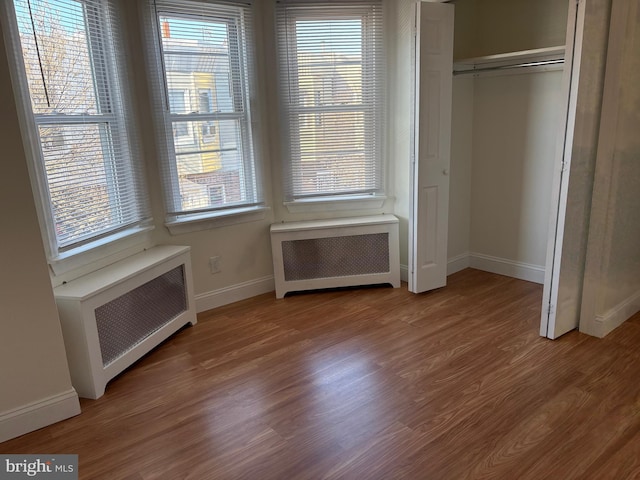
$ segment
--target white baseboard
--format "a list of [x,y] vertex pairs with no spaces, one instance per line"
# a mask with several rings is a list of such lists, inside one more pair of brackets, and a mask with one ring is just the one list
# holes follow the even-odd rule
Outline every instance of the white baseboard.
[[[451,275],[469,267],[470,265],[469,252],[464,253],[448,259],[447,266],[447,276]],[[407,265],[400,265],[401,280],[408,283],[409,277],[409,269]]]
[[[447,276],[451,275],[465,269],[465,268],[469,268],[469,252],[465,252],[450,258],[447,261]],[[400,279],[404,282],[409,282],[409,267],[406,265],[400,265]]]
[[273,275],[260,278],[234,285],[213,291],[195,295],[196,310],[198,313],[243,300],[266,293],[271,292],[275,290],[275,283]]
[[513,261],[506,259],[471,252],[469,255],[470,258],[469,267],[481,270],[512,277],[540,284],[544,283],[545,267]]
[[410,281],[409,280],[409,273],[408,271],[409,269],[407,265],[400,265],[400,273],[401,281],[406,282]]
[[0,443],[74,416],[80,414],[80,406],[78,396],[73,388],[69,390],[17,408],[6,412],[0,413]]
[[640,311],[640,292],[637,292],[626,299],[602,315],[597,315],[595,323],[596,332],[594,332],[595,335],[601,338],[605,336],[623,323],[628,319]]
[[447,274],[448,276],[470,267],[470,255],[468,251],[459,255],[449,258],[447,264]]

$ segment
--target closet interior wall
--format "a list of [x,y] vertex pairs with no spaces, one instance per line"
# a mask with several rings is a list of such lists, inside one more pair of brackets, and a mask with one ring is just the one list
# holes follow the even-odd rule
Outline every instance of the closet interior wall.
[[[453,99],[449,239],[448,250],[450,273],[468,266],[542,283],[544,276],[550,212],[552,205],[551,191],[558,136],[563,131],[560,124],[562,101],[562,69],[521,68],[488,73],[454,76]],[[512,53],[564,45],[566,35],[568,4],[566,0],[454,0],[456,7],[454,61],[499,54]]]

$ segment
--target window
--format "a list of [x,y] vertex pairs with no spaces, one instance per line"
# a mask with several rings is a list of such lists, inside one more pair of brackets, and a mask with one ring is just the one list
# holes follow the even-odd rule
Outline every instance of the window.
[[124,50],[118,44],[112,3],[107,0],[13,0],[16,22],[16,52],[22,59],[35,126],[34,156],[38,158],[34,169],[39,175],[39,194],[46,223],[50,257],[54,259],[65,252],[74,252],[76,248],[141,226],[149,220],[140,167],[131,160],[135,144],[131,135],[128,101],[122,91],[120,75],[122,58],[117,55]]
[[250,10],[246,4],[235,5],[231,2],[200,2],[176,0],[159,0],[152,3],[160,43],[159,48],[167,102],[162,113],[168,134],[163,173],[167,201],[169,220],[189,219],[189,215],[212,213],[260,205],[261,201],[254,159],[249,102],[249,72],[252,59],[249,46]]
[[[169,100],[170,104],[174,106],[174,110],[178,113],[188,113],[187,106],[188,99],[186,90],[172,89],[168,91]],[[184,122],[175,122],[173,125],[173,137],[181,142],[185,139],[183,138],[189,136],[189,132],[188,125]],[[187,143],[189,140],[187,137]]]
[[287,137],[285,143],[290,145],[285,164],[285,200],[292,201],[319,198],[346,198],[365,195],[382,195],[384,191],[384,166],[381,155],[383,88],[382,4],[372,1],[338,2],[328,3],[282,0],[278,8],[278,38],[281,67],[280,79],[284,111],[287,119]]
[[225,195],[224,188],[223,184],[218,186],[213,186],[209,188],[210,202],[211,200],[212,205],[216,205],[223,204],[225,200],[224,201]]
[[199,89],[199,113],[213,113],[212,93],[211,89]]
[[[199,89],[199,113],[212,113],[213,111],[212,93],[211,89]],[[215,123],[210,121],[206,122],[203,122],[201,131],[203,143],[209,144],[217,141],[215,136],[216,130]],[[216,205],[220,202],[211,202],[212,205]]]

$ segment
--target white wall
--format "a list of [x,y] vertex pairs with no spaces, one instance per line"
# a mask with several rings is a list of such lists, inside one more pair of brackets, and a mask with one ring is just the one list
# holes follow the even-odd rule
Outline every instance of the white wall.
[[509,261],[543,267],[545,263],[551,187],[561,101],[561,71],[479,78],[475,80],[472,176],[471,185],[471,233],[470,246],[472,252]]
[[602,337],[640,310],[640,188],[640,138],[637,133],[640,122],[640,31],[640,6],[636,0],[613,2],[613,6],[599,140],[593,193],[585,274],[584,293],[581,312],[580,330]]
[[30,183],[25,155],[21,141],[17,112],[13,96],[6,93],[12,91],[4,42],[0,25],[0,91],[5,92],[0,98],[2,161],[3,172],[0,176],[0,200],[6,208],[5,223],[0,241],[0,306],[0,442],[79,413],[78,398],[71,385],[58,316],[54,301]]
[[[619,83],[626,87],[618,90],[619,111],[616,119],[615,148],[613,154],[614,170],[608,174],[606,180],[611,182],[610,196],[608,200],[610,214],[607,219],[608,256],[604,272],[604,280],[608,288],[602,289],[603,297],[598,309],[598,314],[604,313],[640,292],[640,87],[640,6],[636,0],[627,18],[628,26],[627,35],[625,39]],[[600,182],[604,172],[598,172]],[[603,198],[594,198],[597,203]]]
[[448,259],[454,259],[463,257],[469,254],[471,247],[471,188],[473,153],[474,99],[474,91],[475,81],[473,77],[467,76],[454,77],[453,84],[452,127],[451,161],[450,170],[450,203],[449,216]]

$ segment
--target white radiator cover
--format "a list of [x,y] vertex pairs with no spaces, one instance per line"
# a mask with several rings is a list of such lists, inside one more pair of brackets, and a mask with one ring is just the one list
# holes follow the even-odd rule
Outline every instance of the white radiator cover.
[[398,219],[392,215],[376,216],[275,224],[271,225],[271,237],[276,293],[277,298],[283,298],[287,292],[340,287],[391,283],[396,289],[400,284]]
[[96,399],[102,396],[109,381],[183,326],[197,323],[191,276],[190,247],[172,246],[157,246],[56,288],[54,292],[58,308],[73,386],[81,397]]

